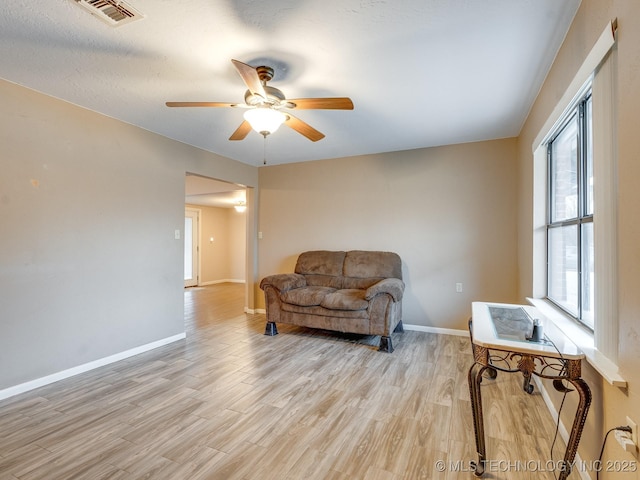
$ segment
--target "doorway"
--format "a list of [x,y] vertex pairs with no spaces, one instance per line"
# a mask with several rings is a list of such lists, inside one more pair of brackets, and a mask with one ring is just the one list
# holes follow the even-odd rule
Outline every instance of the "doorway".
[[[199,211],[198,228],[192,232],[199,241],[199,245],[192,250],[185,248],[185,281],[187,276],[187,266],[195,262],[194,267],[198,272],[197,285],[201,287],[217,283],[243,283],[248,291],[249,285],[247,279],[253,277],[246,272],[254,266],[248,259],[251,250],[248,248],[250,223],[254,218],[250,205],[254,196],[247,197],[248,187],[187,172],[185,182],[185,212],[190,209]],[[190,243],[186,240],[189,222],[185,213],[185,247]],[[247,292],[245,306],[254,297]],[[194,250],[194,257],[189,255]]]

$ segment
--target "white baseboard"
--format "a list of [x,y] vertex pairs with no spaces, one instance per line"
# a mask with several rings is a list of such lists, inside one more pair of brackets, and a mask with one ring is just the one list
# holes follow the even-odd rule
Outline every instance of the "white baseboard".
[[[550,397],[541,380],[537,376],[532,376],[533,380],[541,394],[544,401],[552,417],[554,422],[558,422],[558,413]],[[574,470],[577,470],[582,480],[592,480],[591,477],[586,468],[580,468],[580,466],[584,464],[578,452],[573,463],[575,464]],[[558,425],[558,431],[565,444],[569,442],[569,433],[564,424],[560,421]]]
[[140,346],[106,357],[89,362],[75,367],[7,388],[0,391],[0,400],[4,399],[47,385],[79,374],[125,359],[165,345],[186,338],[186,333],[184,332],[179,334]]
[[199,283],[198,286],[204,286],[217,284],[224,283],[240,283],[244,284],[246,280],[240,279],[220,279],[222,280],[217,280]]
[[468,330],[462,330],[436,327],[417,325],[407,324],[403,323],[404,330],[417,331],[431,333],[435,333],[449,335],[462,336],[466,337],[470,335]]

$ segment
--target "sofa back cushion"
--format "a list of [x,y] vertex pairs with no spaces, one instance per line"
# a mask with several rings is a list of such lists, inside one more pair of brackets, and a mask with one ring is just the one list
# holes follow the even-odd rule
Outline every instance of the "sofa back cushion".
[[326,251],[313,251],[303,252],[298,258],[295,269],[295,273],[305,275],[307,281],[307,285],[329,287],[338,289],[342,288],[343,280],[342,275],[345,256],[347,252],[341,251]]
[[365,289],[385,278],[395,278],[402,279],[402,269],[400,256],[392,252],[354,250],[349,252],[320,250],[303,252],[298,258],[295,269],[295,273],[305,275],[308,286],[319,286],[337,289]]
[[402,279],[402,272],[401,259],[397,254],[392,252],[372,251],[361,251],[358,250],[346,252],[343,271],[344,279],[343,288],[350,289],[365,289],[385,278],[395,278]]

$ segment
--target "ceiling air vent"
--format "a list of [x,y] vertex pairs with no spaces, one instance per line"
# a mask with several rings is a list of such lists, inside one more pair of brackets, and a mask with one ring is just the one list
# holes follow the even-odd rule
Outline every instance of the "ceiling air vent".
[[92,14],[112,26],[119,26],[137,20],[144,18],[144,15],[136,10],[125,2],[118,0],[73,0],[86,9]]

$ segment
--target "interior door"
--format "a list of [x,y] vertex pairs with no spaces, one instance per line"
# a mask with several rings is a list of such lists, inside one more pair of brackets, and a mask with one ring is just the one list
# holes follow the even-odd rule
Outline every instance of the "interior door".
[[198,259],[199,251],[199,210],[187,208],[185,210],[184,249],[184,275],[185,287],[189,287],[198,285],[199,275],[199,263]]

